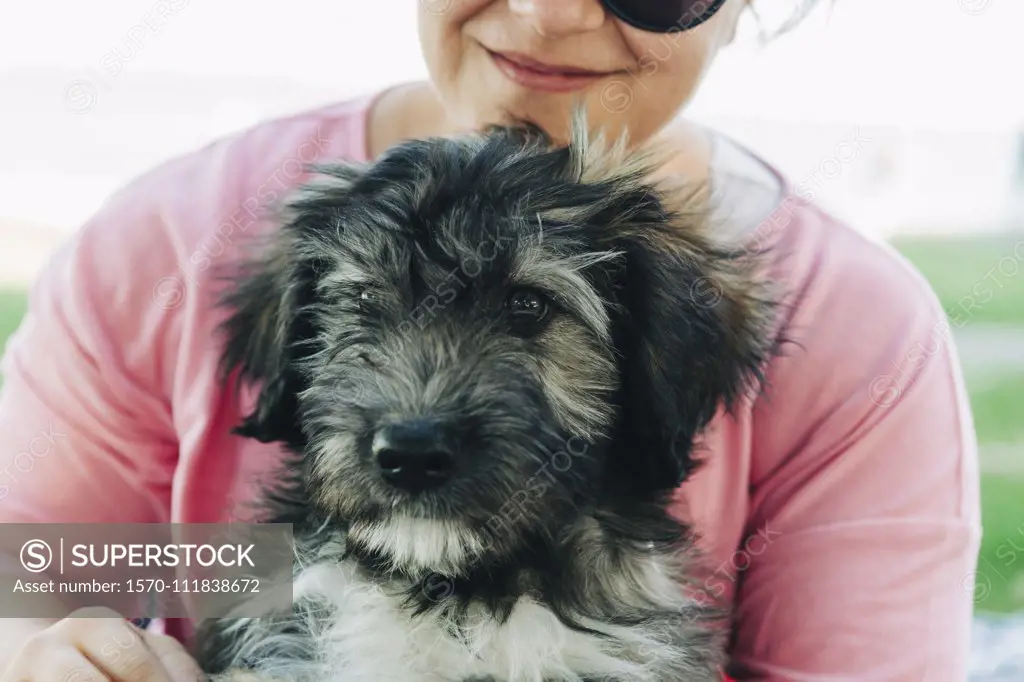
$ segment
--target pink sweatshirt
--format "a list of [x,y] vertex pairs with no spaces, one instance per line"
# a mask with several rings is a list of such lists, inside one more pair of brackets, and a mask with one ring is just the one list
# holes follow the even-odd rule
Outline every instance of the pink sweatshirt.
[[[974,566],[980,538],[977,454],[973,426],[948,323],[927,282],[889,247],[869,240],[802,199],[786,184],[782,202],[753,232],[753,238],[783,254],[773,274],[793,293],[789,334],[799,343],[770,368],[771,394],[737,419],[719,417],[706,435],[707,463],[679,492],[680,513],[690,514],[715,562],[705,588],[735,603],[734,661],[737,679],[813,681],[960,682],[966,677]],[[371,97],[256,126],[156,168],[113,196],[53,258],[32,290],[28,316],[5,350],[0,408],[0,522],[207,522],[242,518],[256,478],[277,460],[279,449],[229,434],[252,403],[251,393],[235,399],[218,384],[214,268],[238,254],[240,245],[261,228],[252,215],[301,180],[304,163],[367,158],[366,119]],[[171,621],[168,630],[182,636],[189,624]]]

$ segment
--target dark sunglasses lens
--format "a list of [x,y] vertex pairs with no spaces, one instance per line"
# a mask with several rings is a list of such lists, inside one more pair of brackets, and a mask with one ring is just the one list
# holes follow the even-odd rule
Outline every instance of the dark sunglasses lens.
[[620,19],[639,29],[654,32],[675,32],[693,28],[707,20],[724,4],[725,0],[603,0],[606,7]]

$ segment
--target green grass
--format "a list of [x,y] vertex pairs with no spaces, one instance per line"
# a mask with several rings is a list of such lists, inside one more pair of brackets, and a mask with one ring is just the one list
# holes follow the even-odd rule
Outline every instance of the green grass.
[[25,293],[7,290],[0,290],[0,349],[2,349],[6,340],[18,325],[26,310],[27,302]]
[[996,376],[967,375],[966,381],[980,445],[1017,443],[1021,445],[1021,470],[1024,474],[1024,370],[1007,372]]
[[979,555],[978,572],[974,595],[976,607],[979,611],[1003,612],[1024,611],[1024,503],[1024,472],[1016,476],[986,474],[982,476],[982,517],[984,533]]
[[919,269],[932,285],[950,318],[960,327],[964,323],[971,324],[1024,325],[1024,235],[1010,236],[974,236],[931,238],[921,237],[895,239],[891,243]]
[[[1007,612],[1024,610],[1024,370],[987,377],[967,375],[967,382],[980,448],[982,471],[988,462],[994,473],[984,473],[981,478],[983,535],[978,564],[978,574],[974,597],[978,611]],[[992,450],[991,445],[1002,445],[1002,449]],[[1004,459],[1001,465],[996,458]],[[1006,459],[1010,460],[1007,471]]]

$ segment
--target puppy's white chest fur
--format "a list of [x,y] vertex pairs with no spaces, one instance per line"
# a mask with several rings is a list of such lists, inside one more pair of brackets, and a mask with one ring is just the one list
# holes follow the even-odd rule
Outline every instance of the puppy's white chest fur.
[[613,637],[602,637],[567,628],[550,609],[529,598],[520,598],[507,622],[501,624],[482,609],[471,609],[457,637],[442,615],[428,614],[416,616],[401,604],[401,597],[356,576],[355,569],[347,564],[325,564],[310,567],[299,576],[295,586],[295,598],[308,597],[331,604],[336,616],[318,627],[317,647],[331,682],[373,681],[448,682],[490,678],[504,682],[568,682],[590,678],[646,680],[651,673],[635,660],[637,652],[656,644],[641,628],[596,627]]

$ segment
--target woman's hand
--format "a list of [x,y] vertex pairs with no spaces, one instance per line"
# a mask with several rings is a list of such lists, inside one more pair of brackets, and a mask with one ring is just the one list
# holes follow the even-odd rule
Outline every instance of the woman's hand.
[[203,673],[181,644],[171,637],[146,632],[135,627],[117,613],[107,609],[92,608],[82,610],[30,636],[22,645],[0,677],[0,682],[104,682],[111,679],[120,682],[195,682],[203,679]]

